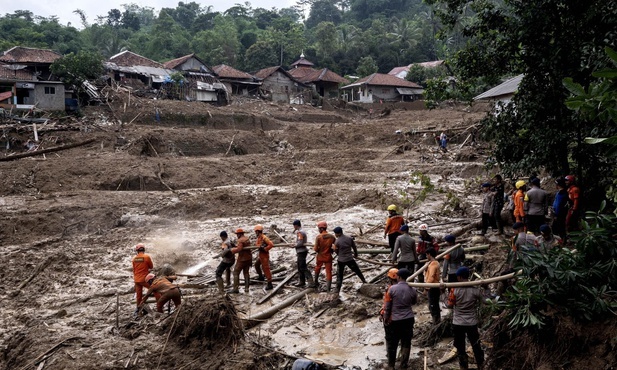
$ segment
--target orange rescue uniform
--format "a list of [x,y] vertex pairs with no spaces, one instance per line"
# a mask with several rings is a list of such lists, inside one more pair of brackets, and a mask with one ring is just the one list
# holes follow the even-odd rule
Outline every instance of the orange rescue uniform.
[[400,234],[400,227],[404,224],[404,220],[403,216],[396,214],[398,215],[391,216],[387,218],[385,226],[385,234],[388,235],[393,234],[395,233]]
[[317,236],[315,240],[314,249],[317,253],[315,271],[316,275],[320,273],[322,265],[325,265],[326,275],[326,279],[331,282],[332,278],[332,264],[333,260],[332,253],[332,246],[336,240],[333,235],[324,230]]
[[236,243],[236,247],[232,249],[232,253],[237,254],[237,259],[234,271],[241,271],[246,269],[247,273],[252,263],[252,257],[251,250],[245,249],[250,246],[250,240],[244,235],[238,239]]
[[150,256],[143,252],[138,252],[138,254],[132,258],[132,263],[134,278],[134,290],[135,288],[137,307],[140,304],[143,297],[143,288],[150,288],[150,286],[145,280],[145,279],[149,272],[153,267],[153,263]]
[[524,217],[525,217],[524,206],[524,202],[525,194],[522,189],[521,191],[520,189],[515,192],[513,196],[514,206],[514,216],[516,220],[516,222],[522,222]]
[[148,294],[152,293],[161,295],[157,300],[157,311],[163,313],[163,307],[169,300],[173,301],[176,308],[181,305],[181,294],[179,288],[175,285],[171,283],[168,279],[164,277],[160,277],[155,279],[149,289]]
[[257,272],[261,277],[262,274],[262,269],[263,267],[263,272],[268,282],[272,282],[272,276],[269,263],[269,250],[273,248],[274,244],[267,236],[262,233],[258,236],[256,243],[257,247],[265,247],[259,249],[258,259],[255,264],[255,268]]

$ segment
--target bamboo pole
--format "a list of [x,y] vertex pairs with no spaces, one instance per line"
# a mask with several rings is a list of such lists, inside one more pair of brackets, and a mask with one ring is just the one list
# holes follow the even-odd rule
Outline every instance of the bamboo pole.
[[267,301],[273,296],[281,289],[282,289],[287,282],[297,275],[298,271],[295,271],[287,277],[280,283],[270,292],[259,300],[257,301],[257,305],[260,305]]
[[[428,264],[426,264],[420,268],[413,274],[407,279],[407,282],[413,282],[413,279],[421,274],[428,266]],[[452,251],[460,246],[460,244],[455,244],[455,245],[445,250],[445,251],[438,255],[436,257],[437,260],[441,259],[446,255]]]
[[426,283],[406,282],[411,287],[434,288],[445,288],[466,287],[477,286],[510,279],[522,273],[522,269],[518,271],[505,275],[486,279],[470,281],[463,282],[443,283]]
[[396,265],[392,263],[387,263],[383,262],[375,261],[368,259],[360,257],[355,257],[355,259],[373,264],[381,266],[389,266],[393,267]]
[[261,321],[267,319],[271,317],[281,310],[291,305],[300,299],[304,298],[305,295],[314,292],[314,288],[308,288],[289,297],[283,301],[275,305],[270,308],[260,312],[246,319],[246,328],[252,327],[256,325]]

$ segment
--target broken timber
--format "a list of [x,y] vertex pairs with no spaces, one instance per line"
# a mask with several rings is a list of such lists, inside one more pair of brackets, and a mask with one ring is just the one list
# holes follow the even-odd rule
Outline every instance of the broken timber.
[[267,319],[271,317],[281,310],[293,304],[298,300],[303,298],[307,294],[314,292],[314,288],[308,288],[289,297],[283,301],[275,305],[268,309],[254,315],[246,319],[246,323],[245,326],[247,329],[257,325],[261,321]]
[[509,274],[491,278],[479,280],[469,281],[464,282],[440,283],[426,283],[406,282],[411,287],[436,288],[444,287],[444,288],[467,287],[489,284],[490,283],[511,279],[518,275],[522,273],[522,269],[518,271]]
[[267,301],[273,296],[281,289],[282,289],[287,282],[297,275],[298,271],[295,271],[287,277],[281,282],[268,294],[263,297],[259,300],[257,301],[257,305],[263,304],[263,303]]
[[0,161],[10,161],[23,158],[28,157],[34,156],[47,153],[56,152],[77,147],[86,145],[91,143],[97,140],[93,138],[79,143],[65,145],[36,151],[18,154],[13,155],[1,158],[0,157]]

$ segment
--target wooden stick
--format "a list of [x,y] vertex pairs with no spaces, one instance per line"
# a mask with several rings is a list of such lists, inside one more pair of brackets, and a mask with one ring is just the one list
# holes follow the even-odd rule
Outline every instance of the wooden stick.
[[[426,264],[420,268],[413,274],[407,279],[407,282],[413,282],[413,279],[421,274],[428,266],[428,264]],[[441,259],[446,255],[452,251],[460,246],[460,244],[456,244],[448,249],[437,256],[436,257],[437,260]]]
[[227,156],[229,153],[232,147],[235,137],[237,133],[233,133],[235,134],[233,135],[228,148],[224,155],[225,156]]
[[273,296],[281,289],[282,289],[285,284],[290,280],[297,275],[298,271],[295,271],[287,277],[274,288],[270,293],[266,295],[256,302],[258,306],[259,305],[262,304],[267,301]]
[[116,292],[116,312],[115,310],[116,318],[116,329],[119,330],[119,294],[120,293]]
[[46,356],[56,350],[66,342],[75,339],[80,339],[83,337],[73,336],[75,337],[70,337],[63,340],[59,342],[51,348],[36,358],[36,359],[31,362],[20,368],[20,370],[25,370],[38,363]]
[[388,266],[395,267],[396,265],[397,264],[390,263],[386,263],[372,260],[363,258],[361,257],[355,257],[355,259],[366,262],[381,266]]
[[0,157],[0,161],[10,161],[27,157],[36,156],[41,154],[55,152],[69,149],[77,147],[87,145],[97,140],[93,138],[79,143],[65,145],[36,151],[18,154],[13,155],[1,158]]
[[412,287],[435,288],[439,288],[443,287],[447,288],[454,287],[468,287],[482,285],[491,283],[510,279],[522,273],[522,270],[497,277],[479,280],[470,281],[464,282],[442,283],[423,283],[409,282],[408,280],[408,285]]
[[264,311],[258,313],[246,319],[246,328],[252,327],[256,325],[260,322],[271,317],[278,312],[283,309],[293,304],[298,300],[303,298],[307,294],[314,292],[314,288],[308,288],[289,297],[283,301],[279,303]]
[[370,240],[366,239],[354,239],[355,243],[358,244],[366,244],[371,245],[388,247],[389,249],[389,244],[385,242],[379,241]]
[[185,301],[185,304],[181,304],[177,311],[175,311],[175,317],[165,342],[160,354],[157,365],[156,369],[158,370],[161,362],[162,357],[164,353],[165,349],[170,337],[176,322],[178,316],[183,307],[186,303]]
[[467,142],[471,137],[473,135],[470,133],[464,141],[459,147],[460,150]]
[[[489,249],[490,247],[490,245],[482,245],[480,246],[464,248],[462,249],[466,252],[476,251]],[[421,262],[419,263],[423,263],[428,261],[428,259],[424,259],[419,261]]]

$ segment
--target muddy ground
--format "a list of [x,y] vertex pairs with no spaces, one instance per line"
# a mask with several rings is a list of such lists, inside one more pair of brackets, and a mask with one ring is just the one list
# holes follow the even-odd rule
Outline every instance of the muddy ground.
[[[437,226],[430,231],[438,238],[479,218],[479,184],[493,175],[483,168],[490,147],[484,142],[470,147],[472,127],[484,115],[482,107],[456,106],[429,111],[416,104],[376,107],[373,118],[362,108],[346,105],[319,108],[243,100],[222,108],[191,102],[156,101],[131,97],[119,90],[110,97],[111,106],[87,107],[80,119],[68,119],[37,127],[42,149],[94,139],[93,143],[68,150],[0,163],[1,247],[0,293],[3,305],[0,321],[0,342],[3,353],[0,363],[5,369],[158,369],[241,369],[291,368],[292,356],[305,357],[348,368],[379,369],[385,360],[383,330],[377,316],[382,300],[359,295],[360,282],[355,276],[345,280],[341,296],[315,292],[245,333],[244,340],[218,346],[216,337],[207,343],[191,344],[167,337],[174,325],[165,316],[151,315],[135,320],[130,263],[135,243],[144,242],[157,267],[169,262],[177,272],[212,277],[217,264],[218,235],[221,230],[250,229],[260,222],[277,242],[272,228],[291,240],[293,219],[302,219],[311,242],[317,234],[316,221],[323,220],[361,238],[382,241],[386,205],[413,202],[423,189],[414,175],[428,175],[433,187],[424,201],[417,201],[405,212],[413,229],[423,222]],[[255,304],[266,293],[257,282],[248,293],[228,297],[242,319],[270,307],[299,290],[287,287],[265,304]],[[2,145],[9,148],[5,154],[21,152],[28,139],[33,139],[32,126],[6,128]],[[204,289],[182,289],[189,308],[218,301],[213,284]],[[275,248],[271,254],[271,266],[287,268],[279,277],[295,271],[293,249]],[[455,361],[439,367],[436,361],[452,347],[448,340],[428,349],[427,360],[430,369],[456,369]],[[416,333],[428,330],[430,317],[424,298],[416,307]],[[495,270],[504,254],[499,237],[493,236],[480,242],[492,244],[487,255],[495,255]],[[384,267],[362,261],[358,263],[369,280],[384,272]],[[451,137],[449,152],[439,151],[433,137],[445,130]],[[414,367],[421,368],[425,356],[414,343]],[[363,256],[383,261],[386,256]]]

